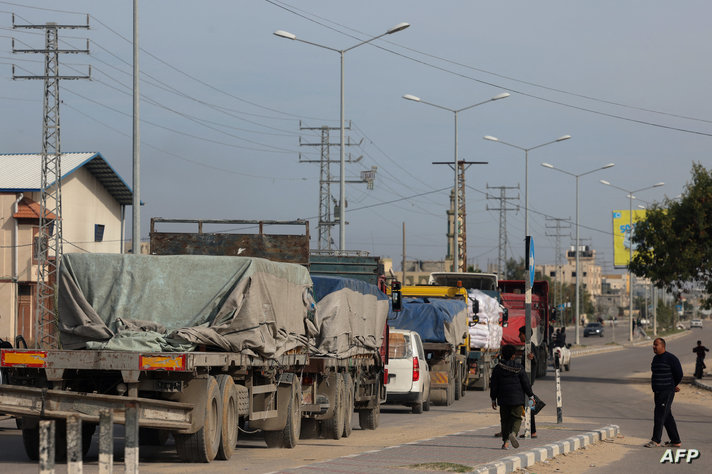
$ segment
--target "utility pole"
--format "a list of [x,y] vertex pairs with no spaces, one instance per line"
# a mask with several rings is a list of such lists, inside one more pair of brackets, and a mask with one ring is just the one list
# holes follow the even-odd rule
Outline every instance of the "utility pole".
[[[299,156],[299,163],[320,163],[319,194],[319,216],[317,249],[331,251],[334,244],[331,233],[332,227],[339,224],[339,219],[344,215],[340,210],[340,206],[335,206],[333,214],[331,208],[332,204],[335,200],[331,195],[331,184],[341,182],[331,178],[330,163],[340,163],[340,160],[330,160],[330,146],[340,146],[340,143],[330,143],[330,130],[340,130],[340,127],[330,127],[326,126],[316,127],[304,127],[300,120],[300,130],[320,130],[321,138],[320,143],[303,143],[300,136],[299,146],[309,146],[320,147],[321,152],[319,160],[302,159],[301,152]],[[362,180],[352,180],[344,182],[366,182],[369,189],[373,189],[373,180],[375,176],[375,169],[362,173]],[[346,163],[356,163],[361,160],[362,156],[352,159],[350,152]],[[346,146],[360,145],[362,141],[352,144],[349,136]],[[344,130],[351,130],[351,122]],[[364,177],[364,173],[374,173],[373,176],[369,174]]]
[[[561,237],[567,236],[571,236],[570,232],[566,233],[562,233],[562,230],[571,228],[571,224],[568,219],[554,218],[546,216],[546,236],[556,238],[555,242],[555,254],[556,276],[554,287],[554,303],[555,307],[558,307],[557,298],[561,299],[561,281],[560,277],[562,262],[562,258]],[[555,229],[555,233],[554,231],[549,232],[549,229]]]
[[504,272],[506,269],[506,257],[507,235],[506,211],[519,211],[519,204],[514,207],[507,207],[508,201],[516,199],[519,200],[519,193],[516,197],[508,197],[506,194],[507,189],[515,189],[519,190],[519,184],[515,187],[499,186],[494,186],[490,187],[487,183],[487,189],[499,189],[500,193],[499,197],[494,196],[487,193],[486,197],[488,200],[493,199],[499,200],[499,207],[486,207],[487,210],[496,210],[500,211],[499,220],[499,241],[498,264],[498,279],[504,279]]
[[[472,161],[458,160],[457,165],[457,181],[456,196],[457,209],[455,209],[453,228],[459,229],[459,235],[453,235],[453,249],[458,251],[454,254],[458,256],[458,262],[453,262],[454,271],[467,272],[467,257],[466,252],[467,244],[466,217],[465,172],[471,164],[488,164],[488,162],[476,162]],[[431,164],[446,165],[453,169],[453,162],[434,162]]]
[[12,41],[13,53],[39,53],[45,55],[45,66],[44,75],[16,75],[13,63],[13,79],[44,80],[41,168],[41,187],[39,229],[37,237],[37,276],[36,307],[34,329],[35,346],[44,349],[59,349],[58,320],[57,309],[54,302],[58,266],[63,252],[62,219],[60,121],[59,80],[89,79],[91,72],[90,66],[87,76],[75,76],[59,75],[59,54],[89,54],[89,41],[85,50],[59,48],[59,29],[89,29],[89,15],[86,25],[60,25],[52,22],[41,25],[16,25],[14,13],[12,17],[13,29],[41,29],[45,31],[45,49],[15,49],[14,37]]

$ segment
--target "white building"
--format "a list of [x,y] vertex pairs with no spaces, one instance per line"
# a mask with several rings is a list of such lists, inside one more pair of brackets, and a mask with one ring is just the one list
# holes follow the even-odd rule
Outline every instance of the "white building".
[[[0,338],[12,341],[21,333],[29,343],[34,339],[33,326],[37,280],[36,237],[39,230],[41,192],[41,154],[0,154]],[[86,252],[121,253],[123,248],[125,206],[131,205],[133,197],[131,189],[109,164],[100,153],[63,153],[61,159],[63,249],[65,253]]]

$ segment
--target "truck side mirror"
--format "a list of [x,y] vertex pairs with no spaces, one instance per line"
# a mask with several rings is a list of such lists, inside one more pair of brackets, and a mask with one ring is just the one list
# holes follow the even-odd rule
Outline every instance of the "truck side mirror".
[[480,312],[479,300],[477,300],[476,298],[472,300],[472,310],[475,316],[476,315]]
[[391,294],[392,304],[391,304],[393,312],[400,312],[402,309],[401,283],[397,281],[393,281],[391,284]]
[[502,317],[502,326],[504,327],[508,327],[508,308],[504,308],[504,311]]

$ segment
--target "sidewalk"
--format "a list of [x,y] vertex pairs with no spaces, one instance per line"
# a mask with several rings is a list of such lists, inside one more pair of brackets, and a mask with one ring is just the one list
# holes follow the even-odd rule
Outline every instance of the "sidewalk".
[[307,472],[358,473],[368,472],[393,473],[401,473],[405,470],[416,470],[421,473],[434,472],[443,472],[443,469],[428,469],[428,464],[439,463],[457,464],[468,467],[470,472],[485,473],[505,473],[526,467],[561,454],[570,452],[604,439],[615,438],[619,433],[619,426],[611,425],[603,427],[591,424],[556,424],[538,423],[538,439],[520,439],[520,449],[500,450],[501,439],[493,437],[494,433],[499,430],[499,425],[467,431],[343,457],[278,472]]

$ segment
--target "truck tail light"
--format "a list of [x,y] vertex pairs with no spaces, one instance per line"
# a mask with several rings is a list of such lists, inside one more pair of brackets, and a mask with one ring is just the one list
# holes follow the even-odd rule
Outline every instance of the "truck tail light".
[[414,382],[419,380],[420,376],[419,363],[419,361],[417,357],[413,357],[413,368],[412,379]]
[[384,385],[388,384],[389,377],[388,372],[388,368],[384,369],[384,376],[383,383]]
[[158,356],[156,355],[141,355],[139,359],[140,369],[145,371],[150,370],[182,371],[186,370],[186,358],[184,353],[180,355],[169,355],[171,356],[163,355]]
[[3,350],[0,363],[4,367],[21,367],[42,368],[46,367],[47,351],[8,350]]

